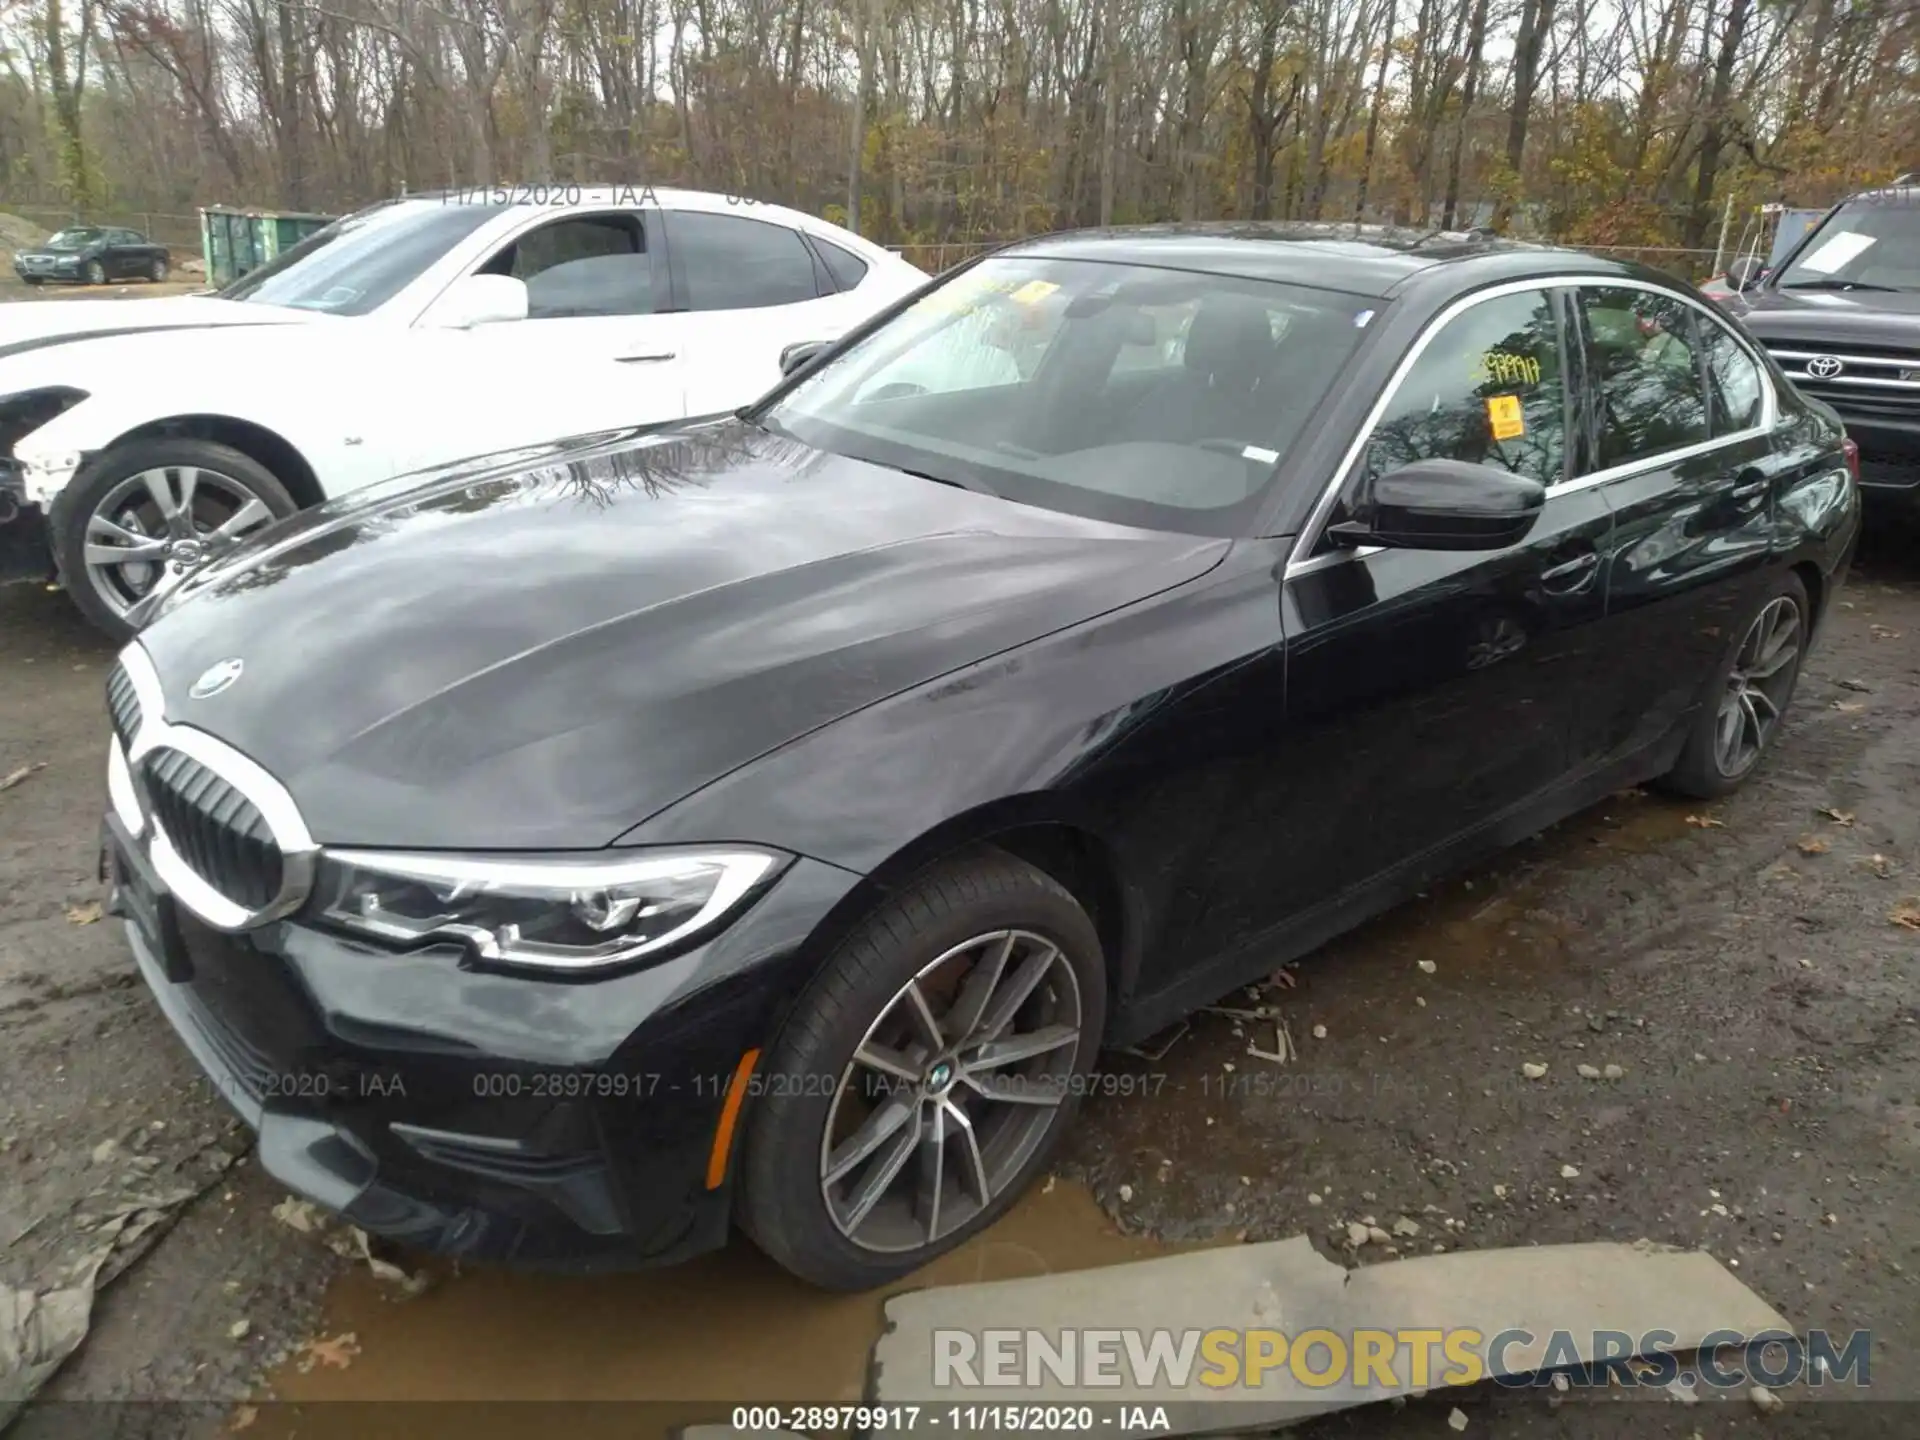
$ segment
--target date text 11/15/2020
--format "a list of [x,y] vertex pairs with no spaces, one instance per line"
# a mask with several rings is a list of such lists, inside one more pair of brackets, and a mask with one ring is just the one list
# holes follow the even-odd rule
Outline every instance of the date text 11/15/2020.
[[[441,192],[440,198],[443,205],[525,205],[560,208],[590,205],[595,207],[640,208],[651,205],[658,209],[662,203],[651,182],[584,185],[567,181],[536,184],[456,186]],[[750,207],[763,203],[750,196],[724,192],[722,197],[728,205]]]

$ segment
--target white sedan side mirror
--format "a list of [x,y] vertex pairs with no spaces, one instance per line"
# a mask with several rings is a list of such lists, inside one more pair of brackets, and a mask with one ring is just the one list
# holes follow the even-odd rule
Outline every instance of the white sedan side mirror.
[[528,289],[524,281],[508,276],[482,274],[462,277],[453,283],[434,306],[428,323],[441,328],[467,329],[486,324],[526,319],[529,311]]

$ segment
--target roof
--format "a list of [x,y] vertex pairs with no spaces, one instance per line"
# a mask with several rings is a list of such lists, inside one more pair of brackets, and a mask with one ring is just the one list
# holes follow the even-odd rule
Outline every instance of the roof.
[[1624,273],[1633,268],[1574,249],[1507,240],[1476,232],[1413,229],[1373,225],[1224,221],[1071,231],[1017,243],[995,253],[1146,265],[1311,285],[1383,298],[1413,276],[1440,266],[1486,261],[1485,269],[1521,277],[1533,271],[1590,270],[1601,273]]

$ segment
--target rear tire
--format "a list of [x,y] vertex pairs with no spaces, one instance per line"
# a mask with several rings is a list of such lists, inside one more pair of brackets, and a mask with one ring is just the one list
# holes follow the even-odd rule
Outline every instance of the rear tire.
[[1105,971],[1097,932],[1079,903],[1051,877],[1002,851],[986,850],[943,863],[912,880],[873,910],[837,948],[801,997],[759,1074],[740,1164],[737,1219],[759,1247],[788,1271],[827,1290],[866,1290],[906,1275],[990,1225],[1008,1210],[1046,1163],[1070,1124],[1105,1022]]
[[1811,616],[1807,589],[1797,576],[1789,573],[1778,580],[1740,624],[1675,766],[1660,782],[1661,788],[1686,797],[1711,800],[1731,793],[1746,781],[1773,746],[1795,688],[1809,639]]
[[[139,628],[126,613],[168,579],[203,564],[257,529],[300,508],[282,483],[256,460],[229,446],[199,439],[135,440],[112,448],[82,469],[54,504],[53,545],[64,586],[85,616],[119,644],[131,638]],[[129,551],[124,559],[111,555],[115,549]]]

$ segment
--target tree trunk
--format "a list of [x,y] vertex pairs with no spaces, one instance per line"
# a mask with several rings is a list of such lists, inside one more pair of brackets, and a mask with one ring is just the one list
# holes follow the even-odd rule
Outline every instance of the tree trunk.
[[1470,27],[1460,112],[1456,128],[1455,141],[1449,164],[1443,208],[1442,228],[1451,229],[1456,226],[1464,156],[1467,145],[1472,110],[1477,94],[1489,0],[1475,0]]
[[1398,0],[1387,0],[1384,37],[1382,42],[1363,145],[1363,156],[1354,214],[1356,224],[1364,221],[1376,150],[1381,116],[1385,101],[1387,73],[1392,52]]
[[855,37],[858,60],[850,130],[850,149],[848,179],[847,227],[857,234],[861,233],[862,193],[862,175],[865,141],[867,96],[871,66],[871,33],[870,0],[852,0],[855,19]]
[[1498,198],[1491,227],[1502,234],[1509,228],[1520,183],[1531,108],[1537,83],[1540,53],[1546,36],[1551,30],[1555,0],[1523,0],[1514,59],[1514,90],[1506,143],[1506,165],[1511,177]]
[[1728,127],[1728,101],[1732,86],[1734,66],[1751,12],[1752,0],[1729,0],[1729,7],[1718,55],[1714,66],[1693,196],[1683,239],[1685,248],[1701,249],[1712,221],[1713,193]]

